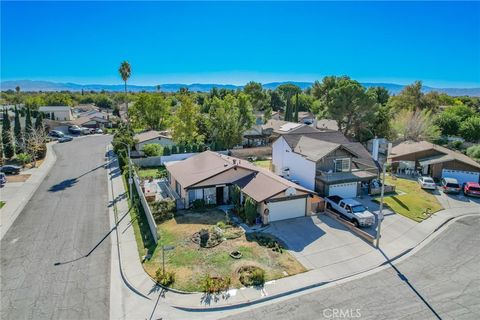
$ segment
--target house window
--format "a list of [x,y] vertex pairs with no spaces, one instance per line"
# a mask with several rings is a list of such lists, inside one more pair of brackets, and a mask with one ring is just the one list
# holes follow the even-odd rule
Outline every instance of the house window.
[[343,158],[341,159],[337,159],[333,162],[335,162],[335,172],[346,172],[350,171],[350,159],[348,158]]

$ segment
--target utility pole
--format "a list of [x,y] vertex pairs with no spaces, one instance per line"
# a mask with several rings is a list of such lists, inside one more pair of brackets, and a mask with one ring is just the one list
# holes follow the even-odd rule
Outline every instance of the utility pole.
[[383,214],[384,198],[385,182],[387,161],[390,154],[390,152],[392,145],[393,144],[389,143],[388,146],[386,158],[384,162],[382,167],[381,190],[381,197],[380,201],[379,212],[377,216],[378,222],[377,230],[376,235],[376,248],[379,248],[381,233],[381,225],[384,218]]

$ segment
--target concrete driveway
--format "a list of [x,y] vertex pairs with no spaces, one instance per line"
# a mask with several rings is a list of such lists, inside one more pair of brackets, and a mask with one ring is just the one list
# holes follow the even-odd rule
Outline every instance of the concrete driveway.
[[442,192],[437,189],[434,194],[439,202],[445,209],[464,208],[469,208],[478,207],[480,211],[480,198],[477,198],[463,195],[463,193],[457,195],[453,194],[446,194]]
[[336,220],[324,215],[305,217],[274,222],[270,226],[265,232],[273,234],[285,242],[289,250],[295,257],[300,262],[308,269],[314,269],[354,258],[367,253],[372,250],[371,246],[351,232],[344,226]]

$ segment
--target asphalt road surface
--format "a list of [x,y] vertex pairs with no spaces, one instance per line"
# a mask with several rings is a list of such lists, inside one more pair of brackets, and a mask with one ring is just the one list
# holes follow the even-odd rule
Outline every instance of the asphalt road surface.
[[[112,138],[108,136],[90,136],[76,139],[70,142],[55,145],[54,149],[57,155],[57,161],[34,195],[1,241],[1,319],[108,319],[109,311],[110,253],[110,241],[108,237],[96,247],[99,242],[109,231],[107,183],[105,164],[105,148]],[[91,251],[90,256],[84,256]]]
[[421,250],[399,264],[372,275],[285,301],[260,307],[225,319],[259,319],[263,320],[298,319],[435,319],[480,319],[480,238],[478,230],[480,229],[480,216],[467,217],[457,221]]

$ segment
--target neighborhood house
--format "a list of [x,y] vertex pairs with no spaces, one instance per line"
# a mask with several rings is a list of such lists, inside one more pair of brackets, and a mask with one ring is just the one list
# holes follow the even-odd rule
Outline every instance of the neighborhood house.
[[413,171],[417,171],[421,174],[430,176],[437,179],[440,179],[445,177],[454,178],[461,184],[468,182],[479,182],[480,172],[480,164],[469,157],[463,154],[429,142],[425,141],[416,142],[412,141],[405,141],[393,147],[388,159],[392,164],[393,170],[401,173],[407,170]]
[[157,144],[163,146],[169,146],[174,144],[172,138],[168,132],[164,131],[159,131],[152,130],[140,133],[139,133],[134,136],[134,138],[136,141],[135,148],[137,151],[141,151],[145,145],[150,144]]
[[41,112],[48,118],[53,119],[51,120],[66,121],[70,121],[74,118],[72,112],[71,108],[68,106],[43,106],[39,107],[39,112]]
[[350,198],[358,196],[364,187],[367,192],[371,181],[378,178],[379,167],[361,143],[350,142],[340,131],[320,131],[312,127],[304,125],[293,130],[287,130],[272,144],[272,162],[274,172],[305,187],[316,191],[319,195],[324,196],[338,195],[343,197]]
[[190,207],[195,200],[202,199],[208,204],[219,205],[231,203],[232,188],[237,185],[241,191],[242,203],[247,195],[257,203],[257,212],[264,224],[275,221],[304,216],[310,212],[313,191],[280,177],[265,169],[258,167],[247,161],[210,151],[206,151],[182,161],[166,163],[169,184],[181,198],[185,207]]

